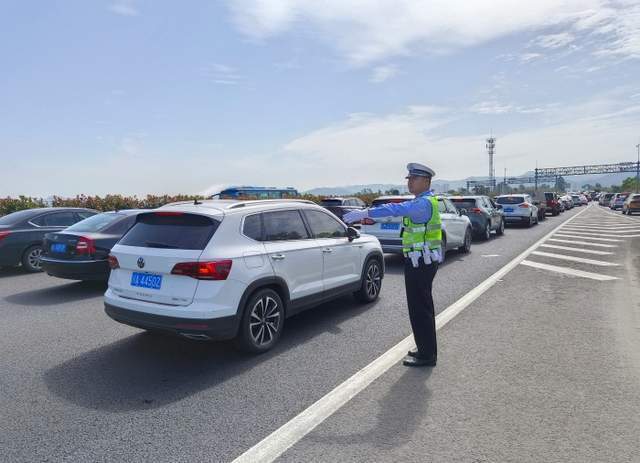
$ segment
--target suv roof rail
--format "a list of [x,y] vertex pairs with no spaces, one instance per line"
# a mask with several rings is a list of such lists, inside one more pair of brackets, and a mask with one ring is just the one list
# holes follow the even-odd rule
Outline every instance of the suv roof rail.
[[267,203],[271,204],[286,203],[292,203],[317,204],[312,201],[300,199],[267,199],[265,200],[247,200],[238,202],[229,206],[228,205],[228,209],[235,209],[247,206],[248,205],[262,204]]

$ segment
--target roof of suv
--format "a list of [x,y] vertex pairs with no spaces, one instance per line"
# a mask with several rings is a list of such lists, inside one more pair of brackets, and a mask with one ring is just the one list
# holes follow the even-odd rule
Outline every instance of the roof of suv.
[[191,201],[186,201],[167,204],[158,209],[172,209],[187,212],[218,216],[249,210],[266,210],[287,208],[293,205],[302,206],[313,206],[320,207],[311,201],[298,199],[275,199],[271,200],[201,200],[197,202]]

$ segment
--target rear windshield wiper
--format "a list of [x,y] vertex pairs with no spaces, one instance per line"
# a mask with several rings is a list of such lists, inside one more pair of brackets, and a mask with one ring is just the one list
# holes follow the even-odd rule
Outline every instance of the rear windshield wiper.
[[147,247],[158,248],[174,249],[178,249],[178,246],[176,246],[164,243],[149,241],[147,241],[146,244]]

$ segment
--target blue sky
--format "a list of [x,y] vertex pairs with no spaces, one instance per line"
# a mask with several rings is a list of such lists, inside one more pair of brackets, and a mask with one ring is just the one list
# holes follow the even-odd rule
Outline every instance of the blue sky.
[[492,129],[497,138],[496,171],[516,175],[536,167],[633,160],[640,137],[640,7],[636,1],[573,0],[559,1],[539,0],[531,5],[509,0],[478,1],[260,0],[169,2],[149,0],[79,1],[47,2],[24,1],[4,3],[0,23],[0,153],[2,162],[0,195],[201,193],[225,184],[283,185],[303,189],[359,183],[401,183],[406,162],[419,161],[432,165],[440,178],[455,179],[488,173],[484,139]]

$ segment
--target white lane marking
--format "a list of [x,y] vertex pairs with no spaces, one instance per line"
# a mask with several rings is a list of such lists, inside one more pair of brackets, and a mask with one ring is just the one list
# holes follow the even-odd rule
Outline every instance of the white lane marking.
[[[413,335],[409,335],[393,347],[332,390],[313,404],[235,459],[232,463],[271,463],[325,420],[343,406],[404,357],[407,351],[415,346],[413,342]],[[562,226],[561,224],[539,240],[492,275],[436,316],[436,329],[439,330],[523,261],[538,247],[544,243],[550,236]],[[587,208],[568,219],[565,223],[572,221],[589,209]]]
[[558,259],[587,264],[606,267],[613,266],[619,266],[619,264],[603,261],[578,257],[540,251],[533,251],[532,255],[547,257]]
[[582,253],[596,255],[613,255],[614,253],[612,252],[592,250],[579,248],[575,248],[567,246],[548,244],[546,243],[539,246],[554,249],[564,250]]
[[[561,239],[550,238],[548,241],[552,241],[556,242],[573,244],[580,245],[584,245],[598,247],[610,248],[614,248],[618,247],[617,245],[603,244],[599,243],[595,243],[584,241],[569,240]],[[585,237],[583,237],[583,239],[588,239]]]
[[632,221],[633,221],[637,220],[630,217],[626,217],[625,215],[619,214],[605,210],[602,211],[606,213],[617,219],[624,219]]
[[634,237],[637,235],[633,235],[614,233],[600,233],[581,231],[575,231],[568,228],[564,228],[560,231],[566,231],[576,235],[580,235],[586,239],[593,236],[606,236],[616,238],[627,238]]
[[[584,239],[586,237],[582,236],[578,236],[574,234],[568,234],[572,232],[568,232],[567,234],[564,233],[558,233],[554,234],[554,237],[560,237]],[[616,242],[622,242],[624,241],[619,239],[605,238],[590,237],[587,239],[594,241]]]
[[521,265],[527,266],[543,270],[546,270],[567,275],[591,279],[601,281],[607,281],[616,280],[620,278],[595,273],[578,270],[566,267],[562,267],[525,260],[521,262]]
[[564,228],[571,229],[575,229],[601,231],[615,231],[613,232],[629,231],[633,232],[636,231],[640,231],[639,227],[632,226],[628,226],[620,227],[622,226],[608,227],[583,226],[575,225],[571,225]]
[[490,254],[486,255],[481,255],[481,257],[489,258],[492,257],[498,257],[501,255],[495,254]]

